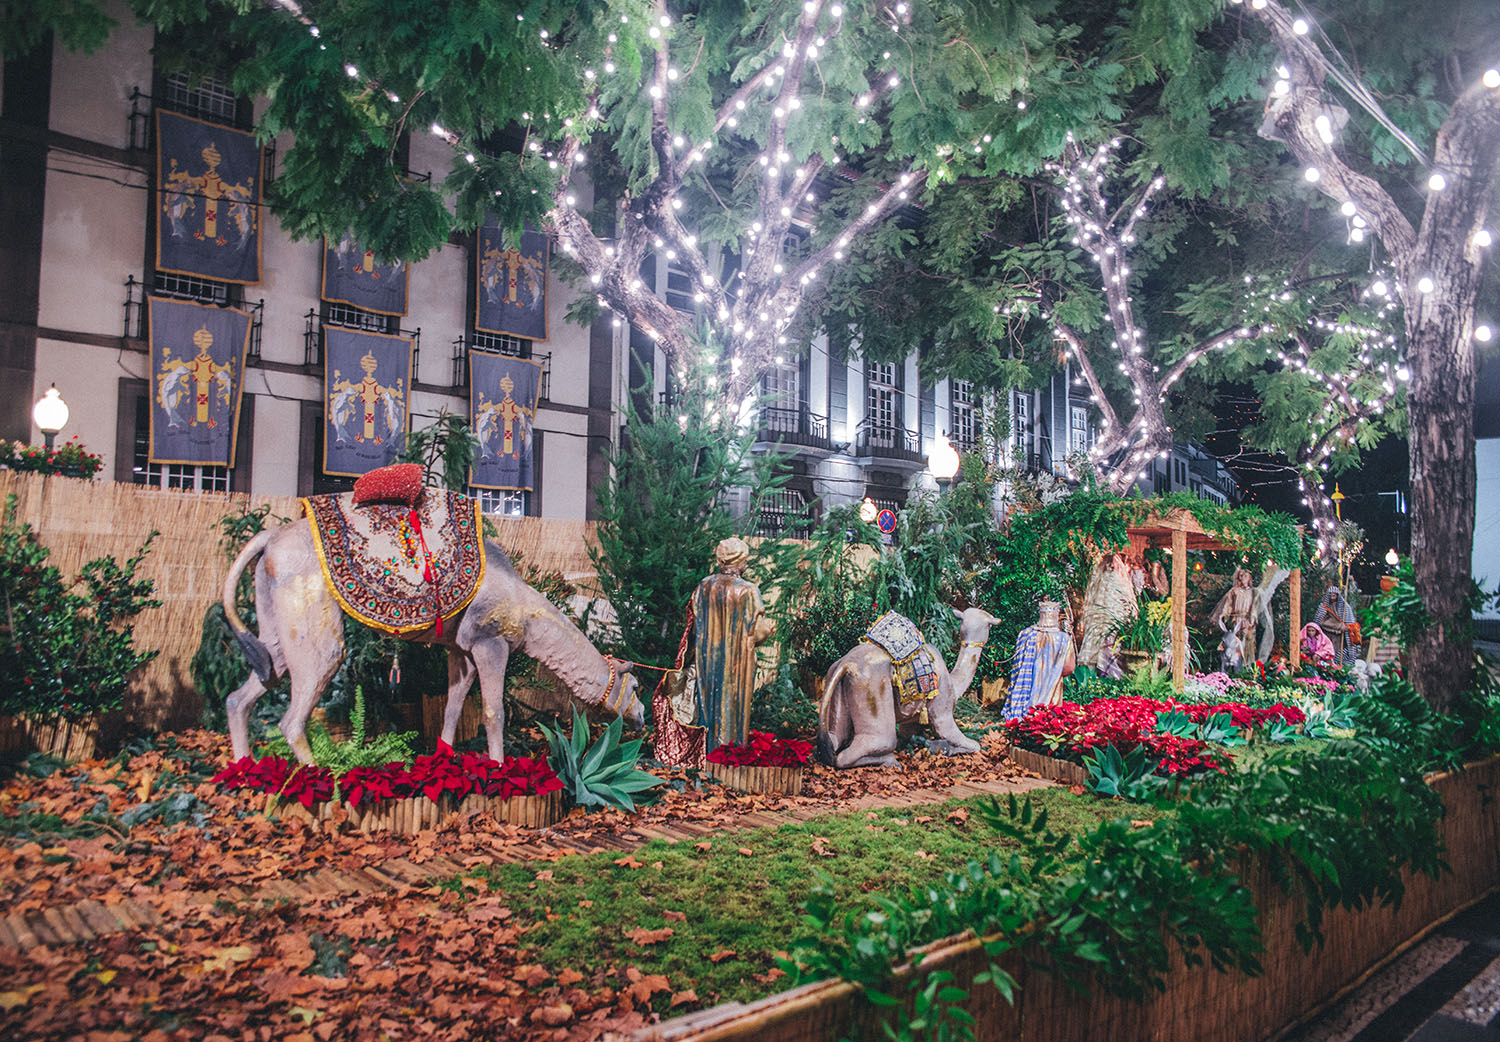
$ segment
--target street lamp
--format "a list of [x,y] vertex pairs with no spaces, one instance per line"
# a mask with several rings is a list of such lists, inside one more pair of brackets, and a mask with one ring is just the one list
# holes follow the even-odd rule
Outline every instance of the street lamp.
[[69,418],[69,408],[61,397],[54,384],[47,390],[42,398],[38,400],[33,409],[33,420],[44,435],[45,446],[49,453],[53,450],[55,436],[66,424]]
[[952,447],[946,434],[939,434],[936,438],[928,458],[929,469],[937,480],[941,491],[946,492],[949,483],[957,472],[960,461],[958,453]]
[[1399,564],[1399,556],[1394,548],[1390,548],[1384,556],[1385,563],[1391,568],[1396,568]]
[[867,524],[874,523],[878,515],[878,507],[871,498],[867,496],[863,500],[860,505],[858,513],[859,519]]

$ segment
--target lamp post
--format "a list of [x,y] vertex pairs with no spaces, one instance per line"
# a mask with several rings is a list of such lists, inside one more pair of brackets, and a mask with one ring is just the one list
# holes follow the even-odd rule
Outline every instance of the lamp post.
[[69,418],[69,409],[53,384],[37,402],[33,410],[33,420],[44,435],[45,446],[49,453],[53,450],[55,436],[66,424]]
[[952,447],[946,434],[938,434],[928,457],[929,469],[937,480],[941,493],[945,493],[959,466],[959,455]]

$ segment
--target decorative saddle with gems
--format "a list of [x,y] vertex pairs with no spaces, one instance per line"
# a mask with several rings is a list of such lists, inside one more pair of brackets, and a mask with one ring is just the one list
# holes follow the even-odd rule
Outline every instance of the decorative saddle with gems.
[[355,507],[353,493],[305,497],[303,502],[326,583],[344,610],[362,623],[388,633],[401,634],[435,627],[440,636],[443,621],[469,605],[483,579],[485,566],[479,503],[461,494],[428,489],[413,507],[387,502]]
[[862,639],[882,649],[892,660],[894,686],[899,704],[905,706],[931,700],[938,692],[938,678],[934,654],[926,644],[924,636],[911,620],[893,611],[883,615],[871,626]]

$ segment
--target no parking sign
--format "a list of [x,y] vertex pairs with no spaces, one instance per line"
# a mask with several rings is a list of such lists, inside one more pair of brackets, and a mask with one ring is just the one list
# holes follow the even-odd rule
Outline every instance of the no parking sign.
[[876,524],[878,528],[882,533],[889,534],[893,533],[896,527],[896,515],[891,509],[882,509],[878,514],[876,520]]

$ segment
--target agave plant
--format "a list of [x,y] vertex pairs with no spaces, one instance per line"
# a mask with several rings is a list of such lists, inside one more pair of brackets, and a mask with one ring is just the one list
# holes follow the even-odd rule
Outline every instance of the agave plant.
[[571,738],[564,734],[560,726],[554,730],[542,725],[551,750],[548,763],[579,806],[613,807],[629,812],[636,808],[631,795],[664,784],[662,780],[647,772],[636,769],[643,738],[622,744],[623,721],[619,718],[613,719],[591,748],[588,744],[589,730],[586,718],[574,708]]

